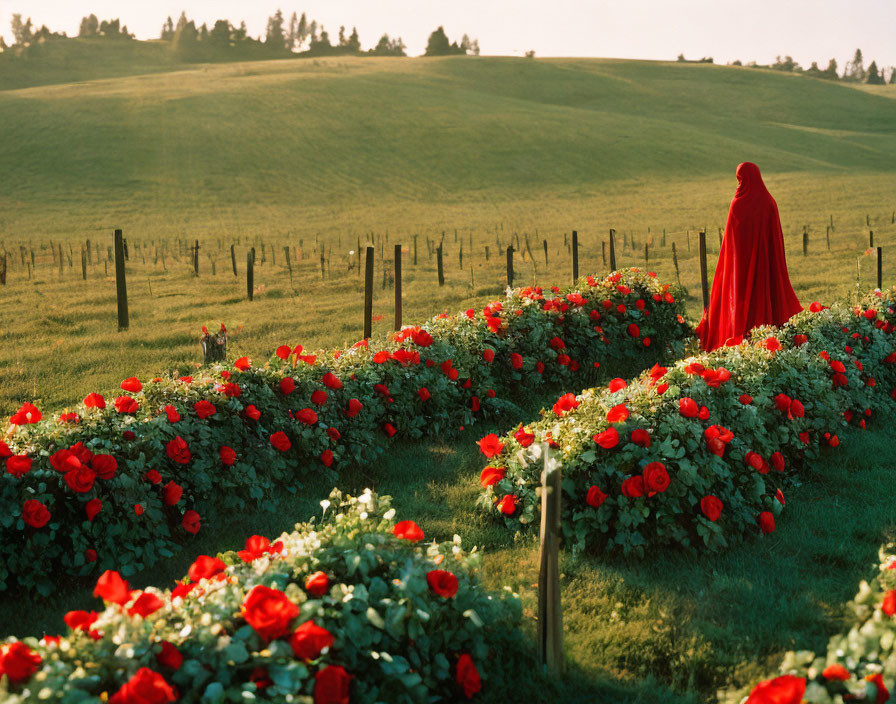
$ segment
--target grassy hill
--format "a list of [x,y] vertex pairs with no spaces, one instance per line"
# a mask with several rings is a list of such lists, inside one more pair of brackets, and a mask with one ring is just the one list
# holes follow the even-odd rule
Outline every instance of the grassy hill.
[[[674,281],[671,245],[676,242],[682,282],[690,289],[694,313],[699,295],[695,229],[708,227],[711,270],[740,160],[757,161],[781,209],[796,291],[805,299],[848,295],[859,277],[871,281],[866,215],[878,244],[893,243],[896,176],[896,89],[888,86],[872,91],[764,70],[709,65],[593,59],[435,58],[331,58],[177,66],[162,43],[80,41],[48,43],[46,52],[14,70],[0,56],[0,85],[46,84],[0,91],[0,165],[0,249],[11,252],[9,281],[0,298],[0,410],[33,396],[56,402],[72,401],[131,374],[147,374],[197,359],[195,334],[201,324],[220,320],[243,330],[243,350],[258,356],[288,337],[309,346],[351,343],[360,333],[360,278],[347,271],[358,243],[377,242],[377,283],[397,241],[410,250],[413,233],[419,234],[419,266],[405,262],[405,320],[420,319],[499,291],[504,280],[502,249],[520,237],[516,281],[549,283],[570,278],[567,232],[579,230],[581,272],[606,270],[601,247],[611,226],[620,234],[619,265],[643,263],[647,243],[650,268]],[[130,260],[132,331],[119,335],[114,328],[114,289],[106,263],[93,256],[86,283],[81,279],[79,250],[89,238],[104,260],[113,228],[121,226],[138,255]],[[243,301],[246,247],[261,245],[255,304]],[[445,233],[447,284],[438,290],[429,243]],[[195,279],[176,240],[201,241],[201,275]],[[390,326],[391,291],[376,287],[380,331]],[[75,383],[56,383],[74,358],[81,370]],[[803,226],[810,228],[810,257],[798,260]],[[50,243],[66,246],[62,269],[51,255]],[[229,272],[231,243],[237,243],[238,279]],[[285,268],[284,246],[292,247],[293,274]],[[323,282],[318,263],[323,252],[330,278]],[[542,238],[550,243],[549,265],[539,250]],[[110,349],[124,352],[121,363],[109,363]],[[835,225],[828,251],[825,230],[832,218]],[[30,249],[35,249],[35,271],[27,272]],[[524,250],[530,237],[535,260]]]

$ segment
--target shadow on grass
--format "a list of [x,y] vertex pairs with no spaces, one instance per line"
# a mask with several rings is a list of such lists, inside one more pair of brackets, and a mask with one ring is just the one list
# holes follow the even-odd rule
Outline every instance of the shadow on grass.
[[[875,561],[877,549],[896,525],[896,505],[889,499],[892,476],[890,453],[892,419],[879,419],[873,431],[852,433],[803,478],[803,484],[788,492],[786,509],[775,533],[734,547],[722,555],[670,552],[639,561],[564,554],[561,563],[567,672],[559,680],[541,674],[534,645],[537,567],[537,535],[513,535],[475,510],[482,459],[474,443],[483,433],[508,429],[510,419],[504,418],[492,428],[479,426],[449,444],[435,438],[394,448],[377,463],[377,477],[357,467],[341,474],[336,484],[350,493],[368,487],[393,496],[399,517],[412,517],[420,523],[428,538],[445,539],[459,533],[468,547],[478,545],[486,551],[481,578],[490,589],[510,585],[524,599],[524,636],[509,652],[498,653],[514,692],[483,691],[483,701],[591,701],[687,704],[711,699],[718,688],[729,685],[743,686],[775,670],[781,653],[793,647],[823,649],[830,634],[842,627],[846,604]],[[320,511],[319,502],[328,495],[332,481],[312,481],[276,513],[254,512],[236,516],[224,529],[203,534],[186,551],[130,579],[133,586],[168,585],[185,574],[194,557],[237,547],[252,533],[274,536]],[[91,595],[92,585],[81,583],[46,602],[30,601],[19,594],[0,597],[0,632],[26,636],[63,631],[62,615],[69,609],[99,606]],[[523,417],[533,417],[536,409],[528,408]]]

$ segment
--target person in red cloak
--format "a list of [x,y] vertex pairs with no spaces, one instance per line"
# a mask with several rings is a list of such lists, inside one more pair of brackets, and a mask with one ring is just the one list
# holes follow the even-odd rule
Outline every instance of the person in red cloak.
[[781,224],[776,202],[765,186],[758,167],[749,161],[737,166],[738,187],[732,201],[712,286],[709,309],[704,309],[702,318],[695,331],[703,350],[711,351],[719,347],[738,345],[752,328],[766,324],[778,326],[803,309],[790,283],[786,264]]

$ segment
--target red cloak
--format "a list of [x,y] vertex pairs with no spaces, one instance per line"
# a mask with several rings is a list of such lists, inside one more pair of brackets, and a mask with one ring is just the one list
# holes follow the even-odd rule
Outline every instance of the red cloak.
[[777,204],[764,184],[758,166],[745,161],[737,167],[738,187],[731,205],[711,291],[709,310],[704,309],[702,318],[696,329],[703,350],[710,351],[724,345],[738,345],[752,328],[764,324],[781,325],[802,308],[789,280],[784,251],[783,236]]

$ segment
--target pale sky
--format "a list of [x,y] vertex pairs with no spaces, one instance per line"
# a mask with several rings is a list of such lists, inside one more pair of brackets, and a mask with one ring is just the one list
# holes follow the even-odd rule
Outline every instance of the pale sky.
[[688,59],[711,55],[718,64],[737,59],[765,64],[773,62],[776,55],[790,55],[805,68],[815,59],[823,69],[830,57],[836,58],[841,70],[858,46],[863,50],[866,67],[874,58],[880,67],[896,65],[896,2],[892,0],[750,0],[553,0],[546,2],[523,0],[302,0],[295,5],[285,0],[157,0],[153,2],[116,2],[112,0],[0,0],[0,32],[10,41],[9,23],[13,12],[31,16],[36,26],[46,24],[50,29],[76,35],[81,17],[92,12],[102,19],[120,18],[139,39],[156,38],[167,15],[176,20],[182,9],[200,25],[223,17],[238,25],[244,19],[252,37],[264,33],[267,17],[280,7],[287,19],[294,10],[325,26],[334,42],[340,25],[357,26],[364,50],[372,46],[383,33],[404,38],[410,55],[422,54],[429,32],[443,24],[450,39],[459,39],[464,32],[479,40],[483,55],[519,55],[532,48],[538,56],[587,56],[673,60],[682,51]]

